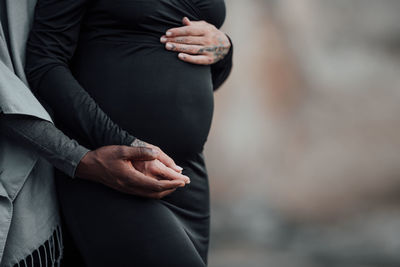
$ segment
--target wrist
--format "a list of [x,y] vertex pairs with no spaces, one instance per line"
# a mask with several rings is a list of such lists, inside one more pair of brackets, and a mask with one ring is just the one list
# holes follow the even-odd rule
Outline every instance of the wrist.
[[223,32],[226,38],[228,43],[228,47],[231,48],[232,44],[231,40],[228,34],[224,32]]
[[91,166],[95,165],[96,160],[96,156],[94,151],[88,151],[82,158],[78,164],[78,165],[75,172],[75,177],[80,178],[89,179],[91,176],[90,170]]
[[224,34],[226,37],[228,41],[228,51],[227,55],[224,56],[226,57],[231,54],[232,54],[233,44],[231,39],[227,33],[224,33]]

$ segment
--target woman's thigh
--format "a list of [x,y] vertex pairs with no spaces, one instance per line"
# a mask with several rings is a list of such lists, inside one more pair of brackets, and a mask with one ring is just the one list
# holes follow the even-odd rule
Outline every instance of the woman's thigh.
[[67,226],[71,232],[74,240],[87,265],[99,267],[104,266],[190,266],[205,266],[204,262],[184,226],[167,206],[163,205],[161,201],[128,195],[119,193],[102,185],[82,180],[73,180],[66,178],[58,177],[57,187],[61,205]]

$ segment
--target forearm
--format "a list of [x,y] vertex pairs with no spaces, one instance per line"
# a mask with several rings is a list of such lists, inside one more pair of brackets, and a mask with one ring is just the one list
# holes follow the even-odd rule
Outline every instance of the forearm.
[[74,178],[76,169],[80,161],[89,150],[79,145],[76,141],[69,138],[56,128],[52,123],[32,117],[23,115],[0,115],[0,126],[1,130],[6,136],[15,140],[38,154],[54,166],[70,176]]

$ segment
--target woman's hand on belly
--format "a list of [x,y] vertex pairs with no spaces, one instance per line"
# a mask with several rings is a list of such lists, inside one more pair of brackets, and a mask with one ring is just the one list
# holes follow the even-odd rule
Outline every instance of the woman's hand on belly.
[[204,21],[190,21],[186,16],[183,20],[184,26],[170,29],[161,37],[160,41],[166,45],[166,49],[172,51],[179,52],[178,57],[182,60],[190,63],[202,65],[211,65],[223,59],[228,53],[231,47],[231,44],[227,36],[213,25]]

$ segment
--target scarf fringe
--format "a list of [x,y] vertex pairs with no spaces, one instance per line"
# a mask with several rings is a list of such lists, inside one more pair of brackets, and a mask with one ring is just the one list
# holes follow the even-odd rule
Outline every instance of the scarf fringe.
[[[61,262],[63,255],[63,240],[61,226],[57,225],[52,234],[47,241],[25,258],[13,266],[15,267],[60,267]],[[33,257],[37,255],[39,266],[35,266]],[[30,257],[30,266],[27,262]]]

